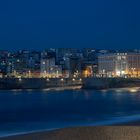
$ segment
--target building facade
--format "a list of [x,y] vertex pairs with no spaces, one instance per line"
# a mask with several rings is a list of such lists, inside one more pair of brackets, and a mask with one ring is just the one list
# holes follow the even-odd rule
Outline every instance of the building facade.
[[139,77],[140,75],[140,53],[109,53],[105,54],[100,54],[98,57],[98,72],[100,76],[115,77],[125,77],[123,76],[130,77]]

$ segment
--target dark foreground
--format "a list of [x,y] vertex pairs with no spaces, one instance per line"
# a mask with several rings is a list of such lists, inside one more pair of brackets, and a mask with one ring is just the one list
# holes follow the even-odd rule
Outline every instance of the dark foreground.
[[140,127],[136,126],[112,126],[108,127],[88,127],[70,128],[57,130],[50,132],[42,132],[30,134],[17,136],[9,137],[5,138],[1,138],[1,140],[139,140],[140,138]]

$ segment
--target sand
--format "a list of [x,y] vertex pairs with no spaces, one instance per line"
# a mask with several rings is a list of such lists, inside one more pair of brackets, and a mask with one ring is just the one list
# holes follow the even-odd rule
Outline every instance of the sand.
[[105,127],[88,127],[70,128],[62,129],[49,132],[41,132],[29,134],[17,136],[13,136],[5,138],[1,138],[0,140],[140,140],[140,127],[138,126],[111,126],[107,127],[107,126]]

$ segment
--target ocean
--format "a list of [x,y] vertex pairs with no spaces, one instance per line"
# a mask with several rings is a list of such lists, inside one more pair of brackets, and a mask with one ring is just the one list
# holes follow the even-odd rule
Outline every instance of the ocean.
[[53,90],[55,89],[42,90],[1,90],[0,93],[0,137],[12,135],[23,134],[32,132],[43,131],[50,131],[56,129],[69,127],[82,126],[97,126],[114,125],[126,123],[128,122],[140,120],[140,89],[138,88],[108,89],[110,90],[97,90],[71,89],[61,89]]

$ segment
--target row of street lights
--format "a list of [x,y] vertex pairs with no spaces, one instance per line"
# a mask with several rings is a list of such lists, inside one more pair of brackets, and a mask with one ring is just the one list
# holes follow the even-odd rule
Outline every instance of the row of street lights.
[[[72,79],[73,83],[75,81],[80,81],[81,83],[82,79],[81,77],[79,80],[78,80],[74,78]],[[18,76],[18,80],[21,81],[22,81],[22,80],[21,76]],[[63,78],[61,78],[60,81],[63,82],[66,80]],[[51,78],[50,79],[48,78],[47,77],[46,81],[49,82]]]

